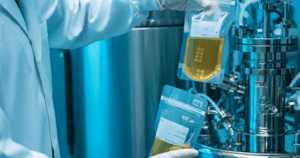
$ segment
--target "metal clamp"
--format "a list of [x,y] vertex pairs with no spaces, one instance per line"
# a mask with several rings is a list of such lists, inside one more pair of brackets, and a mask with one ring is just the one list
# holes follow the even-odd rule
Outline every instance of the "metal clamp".
[[220,88],[226,91],[227,91],[228,94],[230,94],[234,92],[236,92],[243,95],[245,94],[245,86],[240,82],[238,82],[238,76],[235,74],[231,74],[229,75],[225,75],[224,80],[221,84],[212,84],[210,88],[214,90],[217,88]]
[[262,106],[261,111],[263,115],[270,115],[275,117],[279,117],[283,115],[282,114],[281,112],[278,112],[278,108],[272,105],[265,105],[267,106]]
[[239,44],[235,44],[233,47],[233,49],[237,51],[248,52],[265,53],[275,53],[279,52],[284,53],[289,52],[298,51],[298,45],[295,44],[291,45],[255,45]]
[[[270,115],[274,117],[278,117],[282,116],[282,112],[277,112],[279,111],[277,107],[269,103],[268,98],[269,97],[265,95],[261,97],[257,102],[257,105],[258,103],[261,107],[261,113],[264,115]],[[262,87],[265,86],[262,82],[262,86],[261,84]],[[259,83],[255,83],[257,84]],[[255,85],[257,86],[259,85]]]
[[222,110],[217,114],[219,115],[215,115],[213,122],[216,128],[219,129],[223,129],[224,127],[224,125],[228,127],[229,128],[233,127],[232,126],[231,123],[233,122],[235,118],[234,115],[232,115],[229,111],[222,109],[224,110]]
[[221,129],[225,128],[229,136],[229,139],[225,142],[227,142],[226,144],[227,148],[231,150],[232,148],[233,147],[235,151],[242,151],[242,147],[244,146],[244,141],[243,143],[242,138],[243,132],[240,130],[235,130],[233,127],[232,123],[235,119],[234,115],[232,115],[229,111],[225,110],[221,110],[218,115],[215,115],[214,120],[215,121],[213,121],[217,129]]
[[213,106],[208,106],[207,110],[207,114],[210,115],[217,115],[218,114],[216,110],[215,110]]

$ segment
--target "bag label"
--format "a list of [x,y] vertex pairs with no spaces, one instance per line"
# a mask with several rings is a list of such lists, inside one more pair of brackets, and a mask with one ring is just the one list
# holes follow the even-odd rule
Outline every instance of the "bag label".
[[181,125],[161,117],[160,120],[157,131],[156,135],[156,139],[157,138],[170,144],[181,146],[183,146],[186,138],[189,131],[189,128],[185,127]]

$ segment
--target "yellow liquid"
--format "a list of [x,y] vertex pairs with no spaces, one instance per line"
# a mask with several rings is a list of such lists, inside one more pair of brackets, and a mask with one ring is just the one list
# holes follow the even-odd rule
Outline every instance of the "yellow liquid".
[[220,72],[221,68],[222,57],[224,41],[224,38],[202,38],[188,37],[187,42],[185,53],[184,63],[183,68],[188,76],[192,79],[194,80],[203,81],[210,79],[218,73]]
[[151,156],[153,156],[163,153],[170,151],[181,149],[188,149],[190,148],[190,144],[184,144],[184,146],[178,146],[170,144],[161,140],[157,138],[155,138],[155,139],[152,150]]

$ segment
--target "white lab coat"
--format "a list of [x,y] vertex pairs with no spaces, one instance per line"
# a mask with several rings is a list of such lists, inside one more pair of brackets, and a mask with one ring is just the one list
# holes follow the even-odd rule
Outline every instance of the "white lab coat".
[[64,48],[69,49],[85,45],[95,41],[125,33],[147,18],[149,10],[159,10],[156,0],[19,0],[20,10],[14,0],[0,0],[0,158],[9,157],[16,158],[31,157],[60,157],[57,137],[56,124],[52,96],[52,84],[50,63],[49,48]]

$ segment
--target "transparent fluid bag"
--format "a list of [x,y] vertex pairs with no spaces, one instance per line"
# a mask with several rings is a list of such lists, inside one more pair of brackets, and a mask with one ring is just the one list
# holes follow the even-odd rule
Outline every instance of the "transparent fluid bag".
[[200,132],[207,107],[207,100],[192,93],[166,85],[163,90],[160,103],[159,109],[156,120],[156,134],[153,146],[149,156],[154,156],[166,152],[181,149],[194,148],[199,134]]
[[195,11],[190,11],[186,13],[185,24],[184,37],[183,41],[180,61],[178,69],[178,77],[181,79],[198,81],[203,82],[216,84],[220,84],[223,80],[224,76],[227,57],[229,46],[228,39],[228,32],[234,18],[235,6],[235,1],[229,0],[216,0],[207,6],[205,10]]

